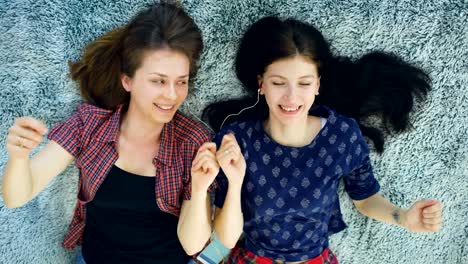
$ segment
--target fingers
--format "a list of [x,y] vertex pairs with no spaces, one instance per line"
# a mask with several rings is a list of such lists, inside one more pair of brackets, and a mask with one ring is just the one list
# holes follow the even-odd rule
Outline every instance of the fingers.
[[20,117],[15,120],[15,122],[14,126],[20,126],[18,127],[28,128],[34,130],[43,135],[47,133],[48,131],[47,126],[42,122],[32,117]]
[[218,165],[217,164],[217,162],[213,154],[210,155],[210,154],[206,152],[203,152],[199,154],[192,164],[192,168],[193,170],[197,170],[201,168],[204,165],[211,164],[214,166]]
[[28,149],[26,150],[31,150],[37,146],[40,143],[20,136],[10,135],[7,138],[7,145],[13,146],[19,148]]
[[435,232],[440,231],[442,227],[442,224],[440,223],[438,224],[425,224],[423,225],[425,229],[426,228],[428,231]]
[[229,163],[232,161],[237,161],[242,155],[241,150],[233,134],[226,134],[223,138],[221,145],[217,153],[216,152],[216,157],[220,163]]
[[436,232],[440,230],[442,225],[442,209],[443,207],[441,203],[437,201],[428,201],[427,204],[429,205],[424,208],[423,207],[422,216],[422,222],[424,227],[429,231]]
[[436,218],[441,217],[442,213],[442,210],[437,211],[433,212],[426,212],[426,210],[423,210],[423,218]]
[[10,154],[19,154],[22,156],[27,156],[32,149],[27,148],[23,147],[13,144],[11,144],[7,142],[6,149]]
[[201,146],[200,147],[198,151],[198,152],[202,152],[206,150],[208,150],[212,153],[215,154],[216,152],[216,144],[212,142],[207,142],[205,143]]
[[[192,163],[192,170],[199,170],[204,165],[206,170],[206,166],[210,166],[214,168],[217,168],[218,166],[214,152],[213,153],[211,144],[204,143],[206,144],[202,145],[198,151],[196,156]],[[216,145],[213,146],[216,148]]]
[[423,224],[427,224],[432,225],[440,224],[441,222],[441,218],[423,218],[422,220]]
[[225,166],[225,165],[237,162],[241,157],[242,155],[240,149],[233,146],[234,147],[229,147],[222,149],[216,153],[216,158],[221,166]]
[[442,204],[440,202],[436,201],[434,201],[435,203],[423,209],[423,214],[436,214],[442,211]]
[[42,142],[43,138],[42,134],[41,134],[35,130],[25,127],[18,126],[14,126],[9,129],[9,135],[8,135],[13,144],[16,141],[14,140],[19,141],[23,139],[26,141],[30,141],[38,143]]
[[241,150],[233,133],[224,135],[220,146],[218,151],[216,151],[216,144],[212,142],[205,143],[200,147],[194,160],[192,163],[192,170],[197,170],[202,169],[205,173],[209,170],[219,170],[220,165],[224,166],[229,164],[232,162],[237,162],[242,156]]
[[442,215],[441,212],[436,212],[438,213],[424,214],[423,212],[423,219],[428,219],[441,218]]
[[17,157],[26,155],[33,149],[39,145],[43,140],[43,136],[47,131],[46,126],[40,121],[31,117],[22,117],[16,119],[12,127],[10,127],[8,135],[6,141],[6,147],[10,155],[19,156]]
[[237,142],[236,138],[235,138],[234,134],[230,133],[225,135],[224,134],[221,144],[220,149],[222,148],[227,144],[231,144],[236,143],[234,144],[238,145]]
[[422,221],[425,227],[431,230],[439,231],[442,221],[442,204],[439,202],[434,202],[436,203],[423,209],[423,216]]
[[202,173],[209,174],[214,173],[217,175],[219,171],[219,166],[217,162],[212,159],[201,160],[200,169],[204,172]]
[[419,200],[414,203],[412,207],[415,208],[420,208],[418,209],[424,208],[428,206],[432,206],[430,205],[434,204],[434,201],[430,200]]

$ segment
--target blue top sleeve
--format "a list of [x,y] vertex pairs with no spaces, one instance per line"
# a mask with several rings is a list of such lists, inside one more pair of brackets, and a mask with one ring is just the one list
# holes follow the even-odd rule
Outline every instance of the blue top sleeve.
[[350,174],[343,177],[346,191],[350,197],[354,200],[362,200],[367,198],[375,194],[380,190],[380,186],[373,173],[371,162],[369,156],[369,149],[367,144],[359,131],[358,135],[358,139],[355,146],[352,149],[354,157],[357,162],[354,169],[352,170]]

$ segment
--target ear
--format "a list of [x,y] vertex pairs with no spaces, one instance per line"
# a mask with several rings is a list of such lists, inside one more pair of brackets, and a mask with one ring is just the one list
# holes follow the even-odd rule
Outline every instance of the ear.
[[317,80],[316,86],[317,88],[316,94],[318,95],[320,88],[320,81],[321,77],[320,76]]
[[264,94],[263,91],[263,80],[262,76],[258,75],[257,78],[259,90],[259,94],[263,95]]
[[131,86],[132,82],[132,79],[128,76],[125,74],[121,74],[121,82],[124,89],[128,92],[132,91],[131,90],[132,84]]
[[262,76],[258,75],[257,78],[259,88],[262,89],[263,87],[263,80]]

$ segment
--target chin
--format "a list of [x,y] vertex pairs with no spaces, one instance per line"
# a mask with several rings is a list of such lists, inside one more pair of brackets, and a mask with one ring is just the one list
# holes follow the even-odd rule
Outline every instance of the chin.
[[153,117],[154,122],[158,123],[162,123],[165,124],[170,122],[173,118],[175,113],[173,114],[169,116],[170,115],[161,116],[157,116]]

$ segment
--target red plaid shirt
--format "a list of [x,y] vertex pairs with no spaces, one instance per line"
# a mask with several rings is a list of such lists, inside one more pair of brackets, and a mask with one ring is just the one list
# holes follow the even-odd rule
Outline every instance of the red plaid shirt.
[[[115,111],[106,110],[87,104],[82,104],[68,119],[56,125],[50,132],[48,138],[56,142],[75,157],[75,163],[79,171],[79,182],[78,199],[71,224],[63,242],[64,249],[72,249],[81,243],[85,225],[86,209],[86,203],[92,200],[111,168],[118,158],[117,148],[116,144],[118,139],[122,106]],[[199,147],[205,142],[210,141],[211,137],[210,133],[205,127],[177,112],[172,120],[163,127],[159,152],[153,160],[156,171],[155,200],[159,208],[163,211],[179,216],[182,200],[189,200],[191,196],[191,185],[190,170],[192,161]]]

